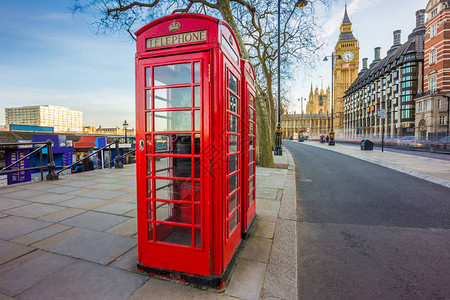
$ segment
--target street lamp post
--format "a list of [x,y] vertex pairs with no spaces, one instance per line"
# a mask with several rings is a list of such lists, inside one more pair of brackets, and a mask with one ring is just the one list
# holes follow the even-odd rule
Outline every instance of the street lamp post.
[[[282,156],[282,151],[281,144],[282,146],[281,127],[281,99],[280,95],[281,91],[281,72],[280,68],[281,64],[280,56],[280,42],[281,32],[280,28],[281,18],[281,0],[278,0],[278,26],[277,49],[277,55],[278,77],[278,103],[277,126],[275,140],[275,144],[274,155],[278,156]],[[298,0],[295,6],[302,10],[309,2],[305,0]]]
[[328,61],[328,58],[331,58],[332,65],[331,82],[331,129],[329,133],[329,140],[328,144],[329,146],[333,146],[335,145],[335,141],[334,136],[335,135],[333,126],[334,110],[334,63],[335,59],[340,61],[341,57],[340,55],[336,55],[335,56],[334,51],[331,56],[325,56],[324,61]]
[[123,128],[125,133],[125,144],[127,144],[127,128],[129,124],[128,124],[126,120],[125,120],[123,124]]

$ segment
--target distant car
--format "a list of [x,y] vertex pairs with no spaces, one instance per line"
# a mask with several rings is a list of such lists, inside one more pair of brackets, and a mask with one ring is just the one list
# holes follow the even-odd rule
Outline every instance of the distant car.
[[450,136],[447,136],[442,138],[437,141],[432,142],[430,146],[430,151],[433,152],[450,152]]

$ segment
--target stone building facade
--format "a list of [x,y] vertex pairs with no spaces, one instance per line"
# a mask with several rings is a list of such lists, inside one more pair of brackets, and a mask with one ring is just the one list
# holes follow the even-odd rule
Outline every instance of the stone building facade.
[[[415,99],[417,94],[423,93],[423,74],[425,22],[425,10],[418,10],[416,14],[416,27],[410,35],[405,43],[401,45],[401,32],[398,30],[394,32],[394,41],[393,45],[385,57],[381,60],[380,48],[375,48],[375,60],[367,67],[368,58],[363,58],[363,66],[357,78],[345,93],[344,101],[345,137],[378,136],[384,131],[388,137],[415,135]],[[386,118],[382,119],[377,117],[379,109],[386,109]]]
[[419,138],[434,140],[448,135],[449,113],[450,81],[450,0],[430,0],[425,10],[427,17],[425,38],[424,71],[424,91],[416,97],[415,115],[415,136]]

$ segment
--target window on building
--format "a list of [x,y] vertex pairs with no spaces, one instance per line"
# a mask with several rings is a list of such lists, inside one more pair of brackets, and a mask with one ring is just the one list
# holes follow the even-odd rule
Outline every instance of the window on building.
[[439,121],[439,125],[446,125],[446,117],[444,116],[440,116]]
[[435,76],[431,77],[430,76],[429,83],[429,90],[431,93],[435,93],[437,89],[437,77]]
[[435,64],[437,61],[437,50],[435,49],[433,49],[430,54],[430,64]]
[[432,24],[431,29],[431,37],[435,37],[437,34],[437,23],[433,23],[435,24]]
[[442,99],[439,99],[438,102],[438,109],[441,109],[442,107]]
[[431,18],[435,17],[437,15],[438,11],[438,10],[436,7],[431,13]]

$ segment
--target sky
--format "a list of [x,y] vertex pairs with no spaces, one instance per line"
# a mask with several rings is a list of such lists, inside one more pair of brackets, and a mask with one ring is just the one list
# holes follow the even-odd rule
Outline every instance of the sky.
[[[67,107],[72,110],[83,111],[83,125],[110,127],[121,126],[125,119],[134,129],[135,105],[134,60],[135,42],[123,35],[99,36],[93,33],[88,25],[90,16],[75,17],[70,13],[71,0],[2,0],[0,6],[0,125],[5,123],[4,108],[31,105],[54,105]],[[415,12],[426,6],[427,0],[348,0],[348,13],[353,25],[353,32],[360,44],[360,59],[367,57],[370,63],[373,59],[373,49],[380,45],[383,57],[393,43],[392,32],[398,29],[402,30],[402,42],[406,41],[408,35],[415,26]],[[292,104],[288,110],[301,112],[299,97],[308,97],[311,84],[320,87],[322,81],[318,76],[323,75],[323,86],[328,86],[331,82],[331,63],[320,60],[317,65],[317,69],[305,75],[300,67],[297,81],[288,96]],[[344,15],[345,0],[336,0],[329,10],[319,6],[317,12],[322,23],[323,35],[326,44],[320,55],[331,55],[339,35],[339,28]]]

